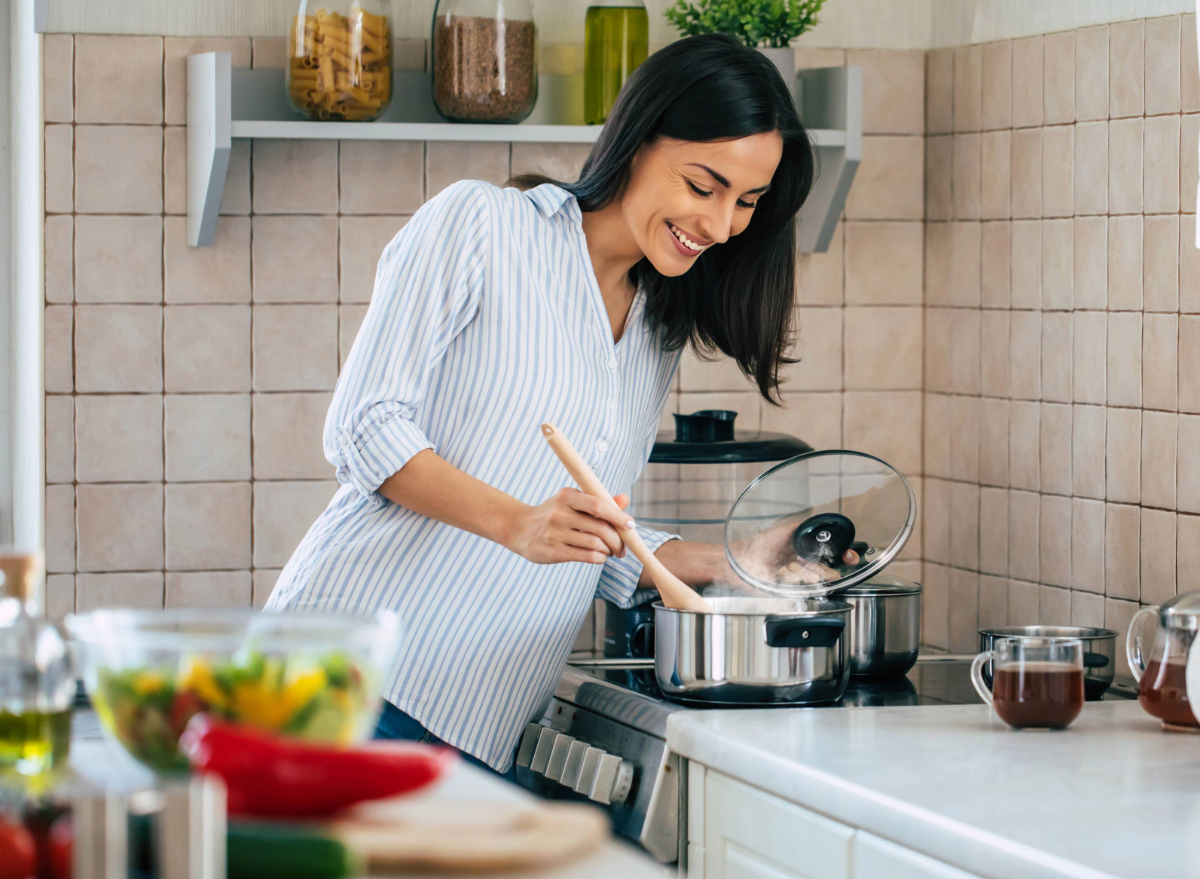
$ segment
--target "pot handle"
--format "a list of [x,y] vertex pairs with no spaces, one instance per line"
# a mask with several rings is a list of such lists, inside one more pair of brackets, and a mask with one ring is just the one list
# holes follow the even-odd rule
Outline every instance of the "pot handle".
[[840,617],[818,617],[812,618],[785,616],[781,617],[767,616],[765,624],[765,640],[769,647],[831,647],[836,644],[845,627],[845,621]]
[[1141,637],[1138,631],[1139,620],[1144,615],[1155,614],[1159,610],[1158,606],[1148,606],[1139,609],[1131,619],[1127,633],[1126,642],[1126,655],[1131,674],[1139,683],[1146,666]]
[[985,662],[995,659],[995,650],[988,650],[977,655],[972,662],[970,670],[971,681],[980,698],[989,706],[993,704],[993,696],[991,691],[983,680],[982,667]]

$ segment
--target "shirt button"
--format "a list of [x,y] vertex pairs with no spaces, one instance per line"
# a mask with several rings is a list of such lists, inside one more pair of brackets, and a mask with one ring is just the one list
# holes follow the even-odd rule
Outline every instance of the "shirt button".
[[597,444],[596,448],[599,453],[604,454],[608,449],[608,443],[604,440],[600,440]]
[[618,364],[616,358],[610,358],[607,365],[611,369],[616,369]]
[[613,399],[608,402],[608,408],[615,411],[618,405],[617,400]]

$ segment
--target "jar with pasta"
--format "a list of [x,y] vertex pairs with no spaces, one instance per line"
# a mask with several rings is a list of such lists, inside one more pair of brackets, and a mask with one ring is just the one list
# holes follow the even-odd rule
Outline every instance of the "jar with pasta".
[[536,29],[529,0],[437,0],[432,29],[432,60],[434,101],[439,112],[448,120],[458,122],[517,123],[527,118],[536,103],[538,86]]
[[390,103],[392,88],[392,40],[385,0],[331,0],[315,10],[309,0],[302,0],[289,34],[286,85],[290,102],[305,118],[323,120],[371,120],[381,115]]

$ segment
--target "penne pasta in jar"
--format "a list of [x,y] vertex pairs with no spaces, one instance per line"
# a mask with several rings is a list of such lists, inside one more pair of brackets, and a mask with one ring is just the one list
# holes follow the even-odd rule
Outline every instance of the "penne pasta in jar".
[[308,119],[365,121],[378,118],[390,103],[393,65],[390,26],[387,16],[382,14],[383,0],[343,0],[343,8],[322,8],[312,11],[308,0],[301,0],[300,8],[291,25],[285,74],[288,97],[296,111]]

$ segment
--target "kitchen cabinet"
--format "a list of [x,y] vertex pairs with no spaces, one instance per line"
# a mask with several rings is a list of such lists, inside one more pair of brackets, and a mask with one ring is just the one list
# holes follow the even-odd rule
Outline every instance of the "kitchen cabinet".
[[973,875],[770,794],[692,761],[688,765],[688,879],[979,879]]

